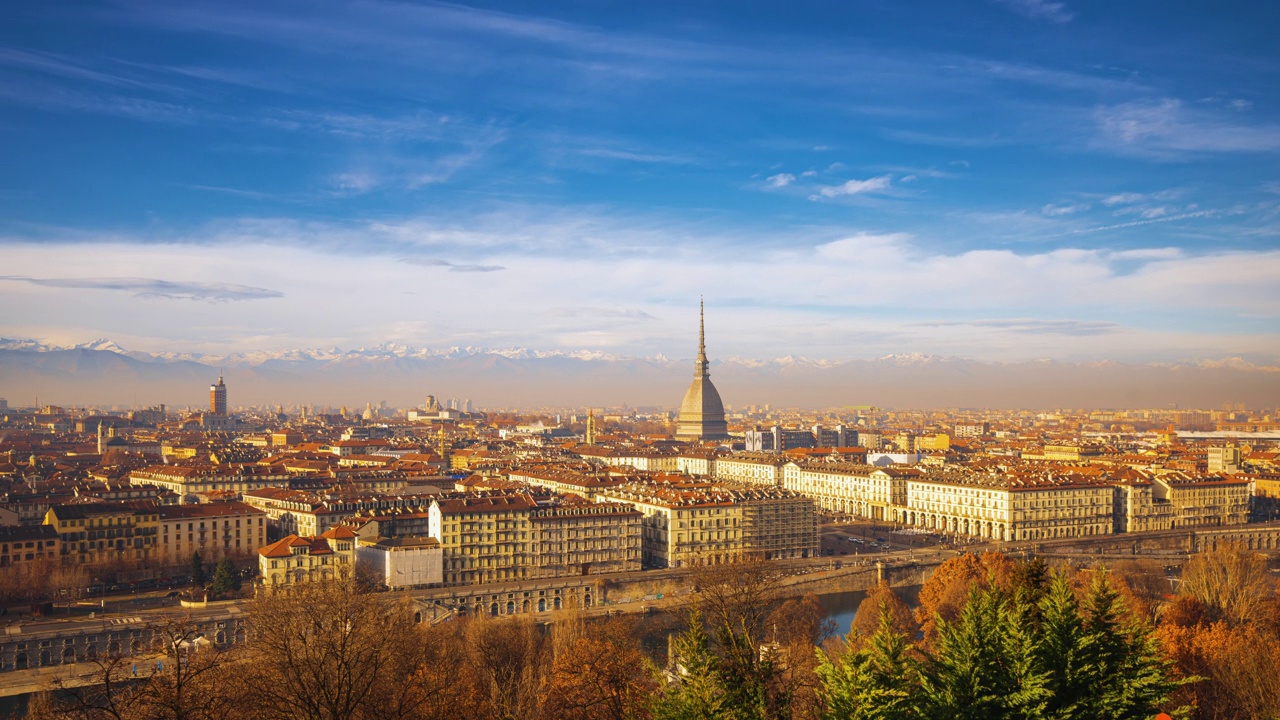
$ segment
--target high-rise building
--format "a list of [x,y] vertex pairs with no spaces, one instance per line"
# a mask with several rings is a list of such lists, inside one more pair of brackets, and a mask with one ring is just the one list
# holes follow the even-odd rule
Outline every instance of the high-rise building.
[[705,308],[700,300],[699,352],[695,364],[694,378],[686,393],[680,408],[676,437],[680,440],[724,439],[728,437],[727,426],[723,404],[717,390],[709,378],[709,364],[705,349]]
[[210,413],[214,415],[221,416],[227,415],[227,389],[222,378],[221,374],[217,384],[210,387]]

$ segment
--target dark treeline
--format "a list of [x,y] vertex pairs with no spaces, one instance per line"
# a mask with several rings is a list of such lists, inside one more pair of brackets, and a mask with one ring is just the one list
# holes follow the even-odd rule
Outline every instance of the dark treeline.
[[[98,685],[57,688],[32,698],[30,718],[84,720],[317,720],[553,719],[610,720],[877,718],[1152,719],[1159,711],[1190,718],[1273,718],[1280,714],[1280,605],[1264,558],[1243,549],[1230,548],[1191,558],[1176,595],[1162,574],[1142,572],[1139,567],[1051,568],[1040,560],[1016,561],[1000,554],[963,555],[942,565],[923,587],[914,613],[885,585],[873,590],[859,608],[850,635],[838,639],[815,597],[786,598],[768,563],[747,562],[704,569],[666,652],[646,653],[643,633],[653,628],[630,618],[587,619],[571,608],[546,632],[527,617],[459,619],[433,626],[414,623],[412,604],[344,582],[318,583],[254,602],[249,610],[250,642],[224,650],[213,648],[179,620],[159,628],[160,643],[139,655],[98,660]],[[135,677],[135,664],[150,668]]]

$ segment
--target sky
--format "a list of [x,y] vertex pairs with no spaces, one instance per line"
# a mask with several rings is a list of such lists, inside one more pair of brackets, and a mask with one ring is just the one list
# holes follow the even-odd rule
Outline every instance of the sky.
[[693,357],[699,297],[706,297],[711,356],[851,359],[920,353],[990,360],[1165,362],[1228,358],[1280,362],[1280,3],[1033,0],[810,2],[586,2],[524,3],[148,1],[66,2],[6,6],[0,41],[0,336],[70,344],[106,337],[131,350],[215,353],[379,345],[586,350],[641,356]]

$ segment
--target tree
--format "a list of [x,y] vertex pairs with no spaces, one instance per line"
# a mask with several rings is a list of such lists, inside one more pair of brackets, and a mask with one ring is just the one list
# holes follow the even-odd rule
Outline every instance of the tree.
[[150,627],[155,646],[145,655],[111,654],[92,660],[94,682],[83,684],[52,682],[50,690],[32,704],[28,716],[33,720],[224,720],[236,717],[240,705],[235,683],[225,683],[227,672],[235,666],[230,660],[234,652],[221,651],[203,637],[189,618],[182,617]]
[[657,688],[657,681],[651,674],[636,671],[645,666],[646,660],[636,641],[633,622],[615,617],[593,627],[591,633],[578,636],[569,646],[556,655],[541,716],[548,719],[585,720],[635,720],[648,717],[648,698]]
[[699,601],[703,608],[716,656],[716,668],[725,697],[725,708],[733,712],[729,717],[760,718],[787,717],[795,688],[781,666],[781,649],[775,642],[763,648],[770,615],[780,601],[778,570],[761,557],[753,556],[736,562],[700,568],[694,575],[694,581],[700,589]]
[[909,645],[906,637],[895,629],[893,611],[885,601],[880,602],[877,628],[856,651],[849,652],[834,660],[824,651],[818,650],[819,665],[816,671],[822,682],[820,696],[825,707],[823,717],[829,720],[895,720],[919,717],[917,710],[918,681],[914,669],[906,657]]
[[972,588],[1008,587],[1014,563],[1003,554],[988,552],[981,555],[966,553],[946,561],[938,567],[921,588],[916,616],[927,643],[932,642],[936,636],[937,620],[953,622],[968,603]]
[[486,704],[486,716],[503,720],[521,720],[537,716],[547,668],[550,664],[549,648],[530,617],[521,615],[511,618],[475,618],[467,621],[465,639],[470,668]]
[[851,632],[850,643],[854,642],[855,638],[868,638],[877,632],[882,621],[882,615],[886,610],[889,614],[893,631],[909,638],[914,638],[920,629],[908,605],[895,593],[886,582],[882,581],[873,588],[859,605],[852,623],[852,630],[857,632],[855,637]]
[[1228,544],[1221,548],[1193,556],[1183,568],[1182,581],[1179,593],[1197,598],[1217,616],[1232,623],[1257,621],[1266,616],[1264,610],[1273,596],[1273,588],[1264,556],[1237,544]]
[[190,571],[192,582],[196,587],[202,587],[206,580],[204,563],[200,553],[197,551],[192,554]]
[[669,670],[675,678],[667,690],[656,695],[652,708],[654,720],[718,720],[729,716],[724,707],[725,701],[724,694],[716,667],[717,661],[710,647],[710,640],[699,608],[695,605],[689,612],[686,631],[675,639],[673,645],[673,665]]
[[220,597],[226,594],[241,589],[240,575],[235,566],[229,558],[223,557],[216,566],[209,592],[215,597]]
[[982,589],[974,587],[967,602],[955,622],[938,619],[935,651],[927,656],[921,674],[921,707],[925,717],[982,720],[1005,717],[1038,718],[1046,698],[1042,676],[1034,662],[1019,662],[1035,649],[1020,645],[1034,642],[1033,637],[1015,636],[1010,632],[1027,614],[1022,611],[1011,611],[1010,602],[1000,590],[994,588]]
[[383,718],[390,720],[412,717],[424,702],[421,684],[412,681],[424,663],[425,644],[419,625],[413,621],[411,608],[378,595],[359,595],[353,580],[304,583],[291,588],[289,592],[255,600],[248,609],[252,634],[245,648],[246,661],[239,666],[239,682],[254,699],[256,717],[283,720],[344,720],[350,718]]

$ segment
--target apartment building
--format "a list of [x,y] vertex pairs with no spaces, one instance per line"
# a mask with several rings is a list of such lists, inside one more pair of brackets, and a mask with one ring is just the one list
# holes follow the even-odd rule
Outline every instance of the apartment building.
[[280,536],[291,534],[302,536],[316,536],[360,513],[385,512],[397,509],[423,509],[431,503],[432,495],[410,494],[397,495],[332,492],[317,492],[279,488],[265,488],[244,493],[243,499],[245,503],[266,513],[269,526]]
[[189,562],[194,553],[199,552],[203,561],[214,564],[224,558],[238,559],[252,555],[256,549],[267,545],[266,513],[242,502],[222,502],[193,505],[174,505],[156,507],[159,529],[154,559],[163,565],[176,566]]
[[461,585],[527,579],[531,563],[528,556],[530,537],[529,513],[538,506],[530,495],[521,493],[505,495],[447,495],[434,499],[430,506],[429,535],[437,539],[441,544],[444,585]]
[[584,473],[571,470],[545,466],[534,468],[519,468],[508,471],[507,476],[509,480],[547,489],[558,493],[575,495],[588,500],[594,500],[597,492],[603,488],[615,487],[626,482],[626,478],[599,473]]
[[863,464],[834,462],[790,462],[782,467],[782,487],[810,498],[822,509],[829,512],[883,521],[893,518],[893,507],[906,505],[907,479],[923,475],[919,470],[903,468],[879,468]]
[[1070,475],[1013,475],[954,469],[930,472],[907,481],[907,506],[895,511],[896,521],[936,531],[989,539],[1012,541],[1100,535],[1114,532],[1114,487],[1093,477]]
[[715,463],[713,477],[720,482],[766,486],[780,486],[782,481],[782,468],[785,461],[775,454],[769,453],[739,453],[718,458]]
[[145,560],[153,557],[158,535],[158,507],[139,508],[115,503],[90,503],[56,506],[50,509],[45,518],[45,524],[51,526],[59,537],[61,556],[72,563],[100,563],[121,560]]
[[266,487],[288,487],[291,475],[283,470],[268,466],[252,465],[207,465],[175,466],[164,465],[149,467],[133,471],[129,474],[130,482],[135,485],[153,485],[167,489],[183,497],[196,493],[215,491],[223,491],[241,494]]
[[304,536],[290,535],[258,550],[260,578],[264,588],[273,592],[286,589],[302,583],[347,578],[354,571],[356,534],[346,528],[333,528],[318,536]]
[[60,537],[53,527],[46,525],[37,526],[10,526],[0,527],[0,567],[5,567],[42,560],[57,560],[60,556]]
[[1177,472],[1157,474],[1153,479],[1153,492],[1155,497],[1167,501],[1171,507],[1173,528],[1190,528],[1242,524],[1248,521],[1250,490],[1249,480],[1244,476],[1221,475],[1198,476]]
[[642,560],[645,567],[672,568],[727,563],[751,553],[773,558],[811,556],[817,549],[817,526],[813,501],[777,487],[758,487],[747,484],[725,485],[658,483],[634,483],[602,492],[599,499],[630,503],[644,516],[641,525]]
[[629,503],[591,502],[577,496],[567,496],[555,502],[532,509],[528,516],[531,567],[528,577],[557,577],[641,570],[642,559],[641,528],[642,514]]

